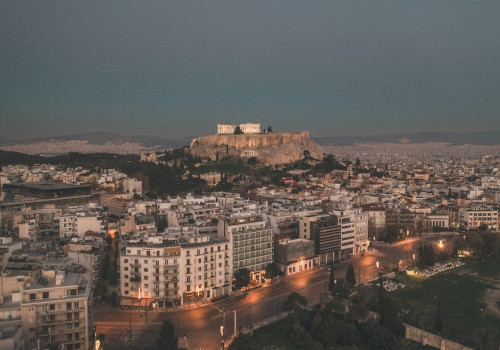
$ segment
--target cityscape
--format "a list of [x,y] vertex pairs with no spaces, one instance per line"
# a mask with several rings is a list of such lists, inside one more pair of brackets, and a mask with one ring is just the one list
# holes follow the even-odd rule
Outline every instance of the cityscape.
[[6,2],[0,5],[0,107],[0,350],[304,350],[500,350],[500,109],[499,30],[500,4],[443,1],[439,3],[301,2],[134,2],[126,0],[120,3]]

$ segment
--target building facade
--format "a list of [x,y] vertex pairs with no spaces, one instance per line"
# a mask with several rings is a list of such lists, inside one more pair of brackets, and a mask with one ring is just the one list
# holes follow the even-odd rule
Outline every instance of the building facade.
[[61,344],[67,350],[80,349],[89,349],[92,343],[92,296],[90,283],[84,280],[82,275],[74,273],[66,274],[62,271],[44,271],[42,275],[26,283],[22,291],[21,312],[21,319],[25,344],[31,348],[47,348],[55,344]]
[[218,227],[217,233],[219,237],[228,239],[232,245],[233,263],[233,273],[241,269],[246,268],[251,271],[251,275],[254,280],[260,281],[266,266],[274,261],[273,236],[273,230],[263,218],[261,215],[234,215],[232,216],[220,217]]

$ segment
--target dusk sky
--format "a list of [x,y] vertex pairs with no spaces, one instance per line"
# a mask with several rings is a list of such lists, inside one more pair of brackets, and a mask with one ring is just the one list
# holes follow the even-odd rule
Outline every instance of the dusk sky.
[[178,138],[216,133],[216,122],[259,122],[278,131],[310,130],[313,136],[354,136],[423,131],[483,131],[500,130],[500,1],[443,0],[437,1],[355,1],[292,1],[128,1],[4,1],[0,2],[0,137],[29,138],[102,131],[133,135],[151,135]]

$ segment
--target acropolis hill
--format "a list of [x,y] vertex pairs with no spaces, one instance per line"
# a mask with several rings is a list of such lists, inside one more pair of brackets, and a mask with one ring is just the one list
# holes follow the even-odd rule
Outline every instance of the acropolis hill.
[[245,158],[256,157],[262,162],[266,164],[282,164],[297,161],[303,158],[306,150],[310,152],[310,156],[321,160],[322,152],[321,147],[314,142],[309,136],[308,130],[295,133],[279,133],[269,132],[242,134],[218,134],[199,137],[193,140],[190,146],[192,154],[204,158],[209,157],[214,160],[217,156],[222,157],[228,155],[233,156],[237,156]]

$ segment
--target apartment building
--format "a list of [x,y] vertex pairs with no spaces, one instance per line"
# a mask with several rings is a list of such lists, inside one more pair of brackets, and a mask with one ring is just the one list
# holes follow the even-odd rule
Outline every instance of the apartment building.
[[157,302],[157,307],[164,307],[182,304],[182,295],[180,287],[182,273],[180,259],[181,254],[179,242],[175,239],[169,240],[165,239],[161,236],[151,236],[144,240],[133,240],[127,241],[120,251],[120,287],[122,299],[122,305],[126,305],[139,306],[144,298],[144,305],[149,305],[153,302]]
[[201,236],[193,235],[181,241],[181,265],[183,265],[185,280],[182,281],[181,286],[184,301],[200,299],[208,299],[230,293],[232,289],[231,285],[233,268],[232,261],[232,250],[229,240],[225,238],[214,238],[207,236]]
[[93,341],[92,328],[92,296],[90,284],[84,280],[82,274],[72,273],[66,274],[62,271],[43,271],[41,275],[35,277],[24,285],[21,297],[21,320],[24,340],[27,347],[32,348],[47,348],[55,344],[61,344],[67,350],[80,349],[89,349]]
[[314,241],[315,253],[320,259],[320,263],[325,263],[340,258],[341,248],[341,226],[338,219],[335,215],[314,215],[301,218],[299,221],[299,229],[301,237],[307,239]]
[[477,229],[483,224],[487,225],[489,229],[493,229],[494,230],[498,229],[498,210],[487,209],[477,208],[461,208],[458,213],[459,221],[459,226],[470,229]]
[[339,208],[331,212],[336,216],[341,227],[341,255],[348,255],[364,253],[367,250],[369,245],[368,236],[368,214],[364,213],[361,208]]
[[21,350],[25,348],[24,339],[21,324],[21,290],[25,280],[25,276],[14,276],[0,275],[0,350]]
[[193,233],[183,232],[178,235],[152,236],[142,240],[133,240],[127,242],[120,255],[120,282],[122,302],[127,305],[137,305],[144,300],[144,305],[149,305],[153,303],[160,308],[174,305],[178,305],[199,299],[204,300],[223,295],[231,292],[232,266],[232,251],[229,241],[223,238],[214,238],[206,236],[200,236]]
[[220,216],[219,220],[217,233],[219,237],[228,239],[232,245],[232,253],[233,273],[241,269],[246,268],[250,270],[252,279],[260,281],[264,271],[267,265],[273,262],[274,258],[273,243],[273,230],[263,218],[261,215],[249,214],[235,214],[230,216]]
[[59,227],[60,237],[62,238],[78,236],[79,237],[84,237],[85,233],[89,231],[94,232],[100,233],[105,231],[105,225],[102,219],[97,214],[93,214],[86,212],[81,212],[73,214],[64,215],[59,218]]

